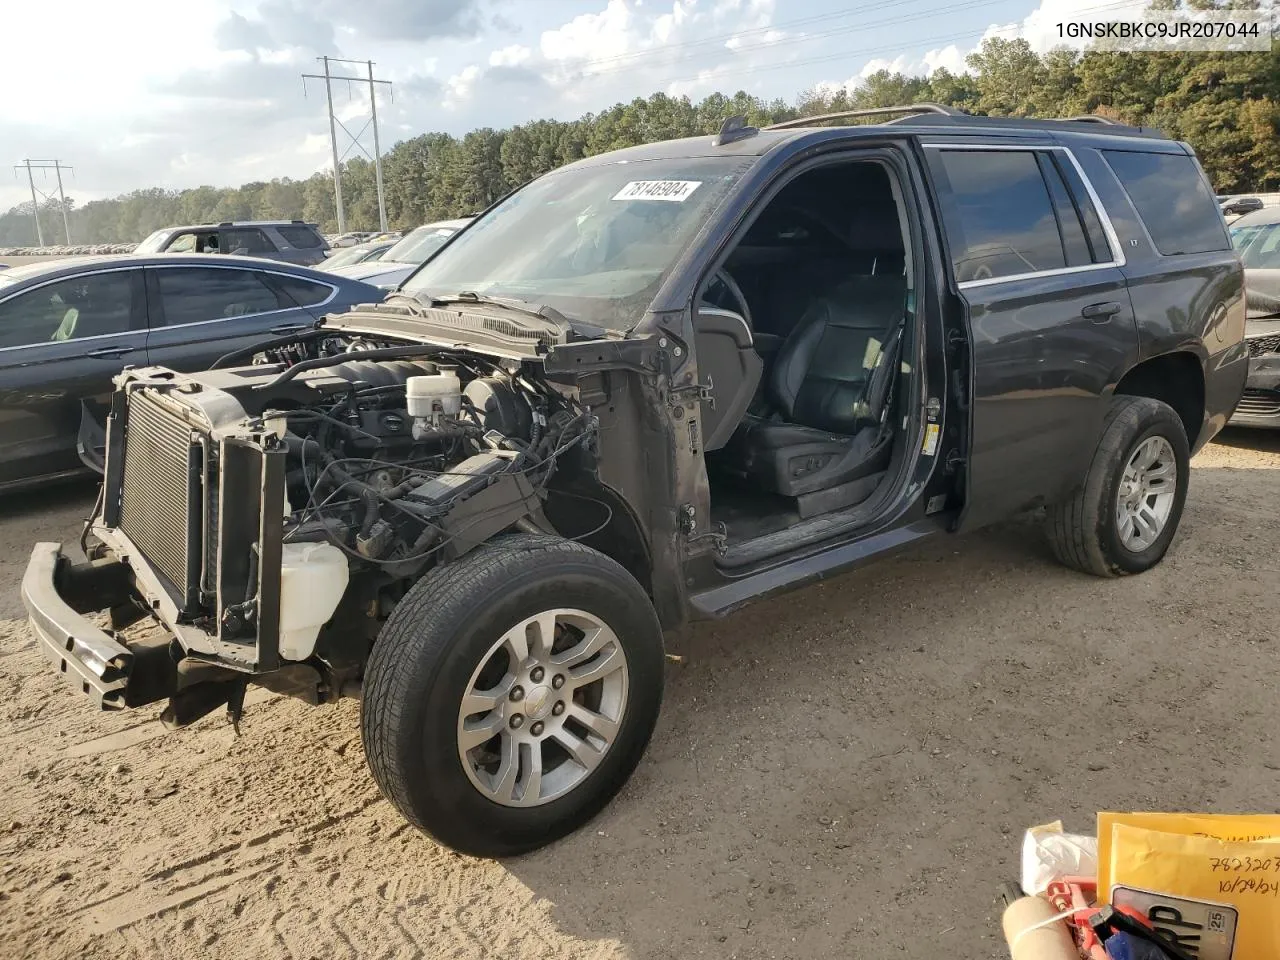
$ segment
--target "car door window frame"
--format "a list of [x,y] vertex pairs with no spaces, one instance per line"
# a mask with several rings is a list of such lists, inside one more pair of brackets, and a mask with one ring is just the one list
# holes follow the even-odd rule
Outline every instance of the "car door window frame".
[[[246,266],[234,265],[181,263],[183,264],[152,264],[145,267],[148,309],[148,326],[152,331],[167,329],[181,329],[216,323],[221,323],[300,310],[308,311],[326,306],[338,295],[338,287],[325,281],[307,277],[301,277],[277,270],[261,270]],[[172,324],[166,323],[163,300],[156,271],[173,269],[232,270],[265,276],[279,276],[304,280],[321,284],[330,288],[329,296],[310,307],[302,307],[295,304],[280,306],[273,310],[252,312],[231,317],[216,317],[206,320]],[[278,304],[287,295],[282,287],[262,279],[263,287],[275,296]]]
[[[1111,256],[1110,260],[1076,266],[1069,266],[972,280],[956,281],[954,262],[948,257],[947,271],[957,288],[961,290],[1034,278],[1049,277],[1123,267],[1127,260],[1109,215],[1087,174],[1070,148],[1059,144],[974,144],[959,142],[922,142],[921,146],[932,162],[936,157],[929,151],[994,151],[1047,154],[1046,159],[1065,157],[1083,185],[1088,198],[1075,196],[1075,186],[1068,177],[1062,177],[1063,184],[1077,205],[1090,201],[1101,224]],[[1044,182],[1045,191],[1057,216],[1062,214],[1049,184]],[[946,205],[954,205],[954,196],[948,182],[940,200]],[[934,181],[938,180],[939,169],[931,162]],[[1081,215],[1081,224],[1088,238],[1087,222]],[[1069,211],[1074,215],[1083,214],[1083,209]],[[945,218],[942,233],[947,233]],[[957,215],[952,207],[952,218]]]
[[83,344],[147,331],[147,297],[144,285],[143,270],[135,265],[109,267],[61,275],[15,290],[6,292],[0,299],[1,305],[51,285],[85,277],[113,273],[126,273],[130,281],[131,297],[128,329],[82,337],[74,337],[61,341],[48,340],[27,344],[0,346],[0,355],[6,355],[11,351],[27,350],[60,345]]

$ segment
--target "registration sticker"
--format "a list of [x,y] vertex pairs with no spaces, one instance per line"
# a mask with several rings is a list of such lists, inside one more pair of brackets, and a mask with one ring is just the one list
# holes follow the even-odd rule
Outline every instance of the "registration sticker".
[[654,200],[684,202],[703,183],[699,181],[670,180],[651,180],[627,182],[611,199],[616,200]]
[[1134,910],[1144,918],[1158,936],[1182,949],[1199,960],[1231,960],[1234,946],[1238,912],[1233,906],[1151,892],[1119,885],[1113,885],[1110,901],[1115,907]]
[[937,450],[940,432],[940,425],[935,423],[927,424],[923,442],[922,451],[925,456],[933,456]]

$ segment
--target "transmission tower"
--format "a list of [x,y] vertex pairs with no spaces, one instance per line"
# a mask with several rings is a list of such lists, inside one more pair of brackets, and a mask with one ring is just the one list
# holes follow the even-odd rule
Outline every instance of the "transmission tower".
[[[376,97],[376,85],[383,85],[390,89],[392,85],[390,81],[375,79],[373,70],[374,62],[370,60],[360,61],[326,57],[317,58],[323,63],[323,74],[302,74],[305,97],[307,79],[324,80],[325,88],[333,164],[336,209],[339,233],[346,232],[346,220],[341,187],[340,166],[342,161],[352,149],[358,149],[374,163],[381,231],[388,229],[383,183]],[[370,117],[359,131],[353,134],[335,114],[331,84],[334,80],[347,82],[350,96],[353,83],[368,84]],[[367,70],[367,79],[330,73],[330,64],[363,64]],[[360,138],[372,126],[373,154],[369,153]],[[349,142],[340,155],[337,128],[346,134]]]
[[15,170],[25,169],[27,173],[32,199],[37,242],[40,247],[44,245],[43,233],[38,214],[39,210],[37,195],[42,196],[47,201],[52,201],[52,197],[36,187],[33,172],[37,170],[53,170],[56,174],[57,192],[63,219],[67,245],[72,245],[68,215],[61,174],[63,170],[74,171],[73,167],[61,164],[58,160],[42,161],[26,159],[20,164],[14,164]]

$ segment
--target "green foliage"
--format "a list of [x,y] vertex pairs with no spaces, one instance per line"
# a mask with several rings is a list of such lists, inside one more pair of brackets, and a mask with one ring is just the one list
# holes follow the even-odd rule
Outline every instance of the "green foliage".
[[[1133,124],[1155,127],[1194,146],[1217,192],[1280,191],[1280,46],[1267,53],[1115,53],[1058,49],[1038,56],[1026,41],[989,38],[967,61],[972,72],[957,75],[940,68],[929,79],[881,71],[867,77],[855,90],[807,91],[793,104],[758,99],[745,93],[710,95],[698,103],[659,93],[571,121],[537,120],[502,130],[482,127],[460,138],[432,132],[396,144],[383,159],[388,219],[397,228],[478,212],[529,179],[585,156],[651,141],[714,133],[726,116],[741,114],[758,126],[806,115],[924,101],[948,104],[975,114],[1050,117],[1097,113]],[[151,188],[70,209],[71,229],[76,243],[137,241],[159,226],[239,219],[299,218],[337,229],[331,177],[319,173],[302,182],[286,178],[228,188],[205,186],[179,191]],[[349,229],[375,229],[379,220],[372,163],[359,157],[343,165],[343,192]],[[0,246],[35,243],[29,202],[0,215]],[[54,206],[40,207],[46,243],[62,242],[61,212]]]

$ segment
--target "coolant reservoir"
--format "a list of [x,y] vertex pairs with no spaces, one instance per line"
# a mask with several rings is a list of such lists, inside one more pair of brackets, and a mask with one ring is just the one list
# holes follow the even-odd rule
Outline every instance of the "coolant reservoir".
[[432,375],[415,376],[407,379],[406,384],[407,411],[412,418],[431,418],[438,415],[456,416],[461,411],[461,386],[459,378],[453,370],[442,369],[439,373]]
[[280,657],[298,662],[307,658],[313,653],[320,628],[331,618],[348,584],[349,572],[347,558],[340,549],[328,543],[284,543],[282,547],[279,640]]

